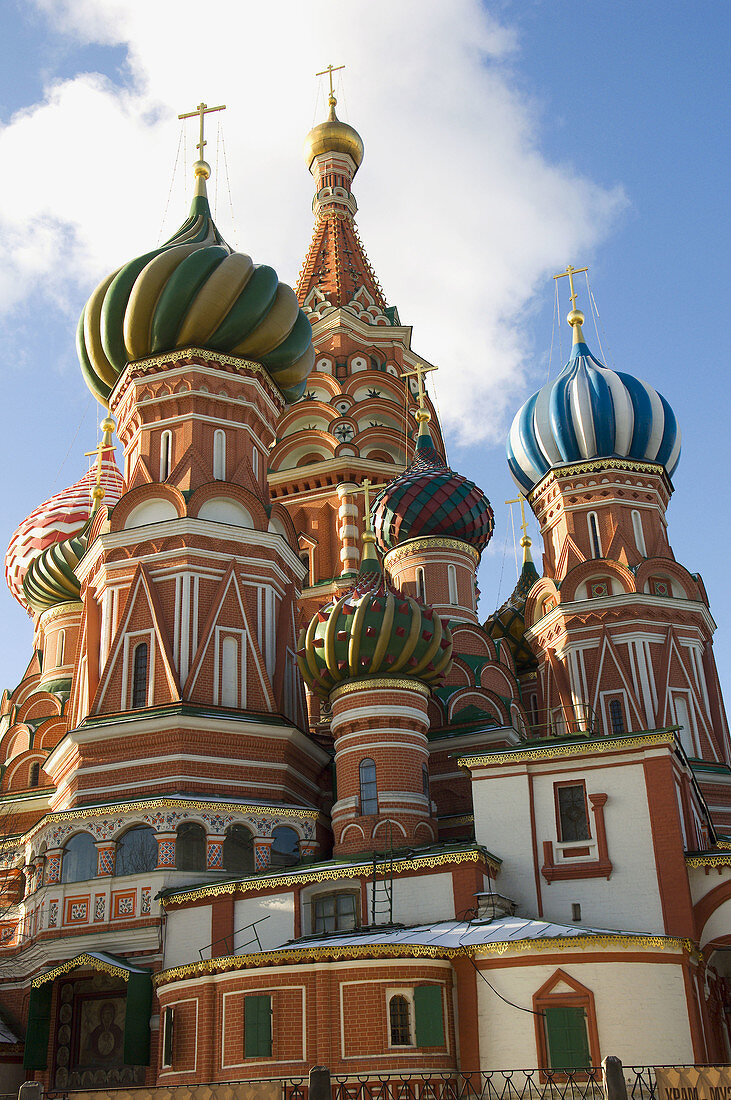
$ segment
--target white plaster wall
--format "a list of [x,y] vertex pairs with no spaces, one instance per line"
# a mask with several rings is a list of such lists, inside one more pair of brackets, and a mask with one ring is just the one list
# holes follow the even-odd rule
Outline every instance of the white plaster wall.
[[[627,1065],[693,1063],[694,1058],[681,965],[610,962],[566,962],[559,967],[594,993],[601,1058],[615,1054]],[[538,1058],[534,1015],[505,1005],[478,976],[478,1020],[482,1069],[502,1069],[536,1067]],[[555,963],[484,971],[485,977],[505,997],[522,1007],[532,1008],[532,997],[559,968]]]
[[703,897],[714,889],[731,881],[731,867],[692,867],[688,869],[692,900],[694,905]]
[[[397,922],[409,925],[449,919],[455,917],[453,884],[451,873],[443,873],[421,877],[405,878],[393,878],[393,919]],[[386,920],[385,915],[381,915],[377,919]],[[370,888],[368,894],[370,906]],[[383,895],[379,891],[379,900]]]
[[262,919],[267,918],[255,926],[263,950],[270,950],[281,945],[294,937],[294,896],[292,892],[266,897],[254,897],[236,900],[234,911],[234,943],[235,951],[245,953],[255,952],[259,949],[255,939],[253,929],[244,927]]
[[717,937],[728,936],[731,934],[731,900],[726,900],[712,913],[701,932],[700,939],[701,948]]
[[528,774],[524,773],[515,775],[502,775],[498,777],[473,780],[472,789],[476,840],[504,862],[494,887],[502,894],[517,902],[520,914],[533,916],[537,913],[530,817]]
[[164,969],[198,961],[201,957],[198,950],[204,949],[202,958],[210,958],[211,928],[211,905],[200,905],[189,908],[174,909],[167,912],[164,942]]
[[[611,879],[595,878],[548,882],[541,876],[544,917],[562,923],[572,923],[572,902],[581,904],[582,924],[596,927],[657,933],[664,932],[662,911],[657,879],[643,765],[639,763],[584,771],[567,768],[565,774],[536,772],[534,783],[536,822],[539,858],[542,864],[544,840],[558,841],[555,809],[554,784],[559,781],[585,778],[587,794],[605,792],[608,796],[604,812],[609,857],[613,866]],[[595,816],[590,807],[589,814],[592,840],[596,840]]]

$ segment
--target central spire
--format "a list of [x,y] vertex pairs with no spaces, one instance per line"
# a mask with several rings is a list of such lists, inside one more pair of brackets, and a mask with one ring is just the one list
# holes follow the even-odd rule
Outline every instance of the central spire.
[[300,274],[296,290],[299,302],[305,308],[309,307],[313,297],[336,308],[347,307],[360,292],[365,292],[369,302],[360,302],[361,308],[375,306],[379,312],[386,312],[387,304],[381,287],[362,246],[354,220],[358,205],[352,191],[353,179],[363,159],[364,151],[363,140],[354,128],[338,119],[336,112],[337,101],[332,86],[332,74],[336,69],[330,66],[319,74],[330,73],[329,111],[327,119],[314,127],[307,136],[304,147],[305,161],[315,181],[313,208],[316,220],[312,241]]

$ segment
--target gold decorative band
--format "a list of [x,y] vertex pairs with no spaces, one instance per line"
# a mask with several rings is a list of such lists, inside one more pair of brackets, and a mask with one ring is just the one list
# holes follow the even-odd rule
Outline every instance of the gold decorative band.
[[410,679],[381,677],[347,682],[338,686],[331,691],[329,698],[332,703],[343,695],[375,689],[390,690],[410,690],[427,698],[430,693],[429,688],[418,680]]
[[388,567],[392,564],[421,551],[431,551],[441,549],[455,550],[463,553],[472,558],[475,564],[479,563],[480,553],[473,547],[467,543],[457,539],[425,536],[420,538],[414,538],[387,552],[384,558],[384,564]]
[[145,374],[157,367],[191,358],[201,359],[205,362],[232,367],[242,372],[249,372],[260,376],[276,396],[279,401],[283,401],[281,391],[269,373],[261,364],[244,358],[195,347],[175,349],[165,354],[131,361],[113,387],[113,393],[118,390],[120,383],[123,379]]
[[119,977],[124,981],[128,981],[130,972],[126,968],[112,964],[89,954],[84,953],[66,961],[55,968],[38,976],[32,980],[31,986],[36,988],[75,969],[82,967],[87,967],[97,971],[102,971],[112,976]]
[[569,463],[552,468],[526,497],[530,506],[554,480],[565,476],[588,473],[603,469],[614,469],[632,472],[648,473],[660,476],[664,474],[664,468],[661,464],[611,458],[604,458],[585,462]]
[[42,612],[39,618],[39,625],[44,628],[51,622],[60,617],[82,612],[84,607],[83,602],[78,601],[66,602],[50,608]]
[[562,756],[572,756],[587,753],[600,753],[616,751],[627,748],[644,747],[655,745],[674,744],[673,732],[668,730],[631,737],[617,738],[608,738],[604,740],[589,740],[576,743],[556,745],[511,752],[498,752],[482,755],[465,755],[458,758],[457,765],[468,768],[507,763],[518,763],[528,760],[538,760]]

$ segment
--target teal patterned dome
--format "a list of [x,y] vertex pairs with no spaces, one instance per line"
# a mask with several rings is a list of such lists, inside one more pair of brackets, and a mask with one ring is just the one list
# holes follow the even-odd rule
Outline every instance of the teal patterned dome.
[[207,165],[197,162],[198,185],[189,217],[173,237],[160,247],[126,263],[100,283],[84,307],[77,330],[77,351],[85,381],[96,397],[106,405],[113,386],[128,362],[189,347],[205,348],[261,363],[289,403],[296,401],[304,391],[306,379],[314,362],[311,325],[290,287],[280,283],[272,267],[254,264],[250,257],[233,251],[221,236],[212,219],[205,189]]
[[300,636],[297,657],[300,670],[307,685],[325,699],[338,684],[348,681],[387,677],[417,679],[429,686],[442,681],[451,664],[452,638],[449,628],[432,609],[412,598],[396,592],[382,574],[378,561],[365,550],[360,572],[354,587],[319,610]]
[[426,419],[422,419],[414,459],[406,471],[388,483],[375,500],[371,512],[372,524],[379,549],[384,553],[408,540],[427,536],[459,539],[481,552],[490,540],[494,527],[494,516],[488,499],[474,483],[449,468],[434,447]]

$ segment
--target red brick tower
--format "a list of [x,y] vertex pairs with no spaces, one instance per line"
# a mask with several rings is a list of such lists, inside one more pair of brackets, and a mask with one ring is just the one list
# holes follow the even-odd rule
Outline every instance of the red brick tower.
[[542,722],[547,733],[590,731],[608,735],[678,726],[678,737],[689,757],[699,760],[698,773],[720,813],[720,824],[731,823],[731,792],[715,788],[701,761],[716,764],[731,761],[728,730],[712,648],[713,622],[702,580],[675,560],[667,535],[666,509],[673,491],[671,478],[680,456],[680,433],[668,402],[648,385],[631,376],[608,370],[590,353],[582,332],[583,315],[574,308],[567,318],[573,329],[573,350],[567,366],[520,410],[513,424],[508,449],[510,465],[540,524],[544,545],[544,578],[533,586],[525,607],[526,637],[539,657]]
[[355,586],[316,614],[300,638],[299,665],[307,684],[332,706],[331,731],[334,740],[337,799],[331,811],[336,855],[428,844],[437,840],[435,808],[430,794],[427,703],[430,685],[441,682],[450,665],[452,646],[450,631],[433,610],[413,598],[400,596],[384,578],[373,545],[373,533],[366,529],[362,564]]

